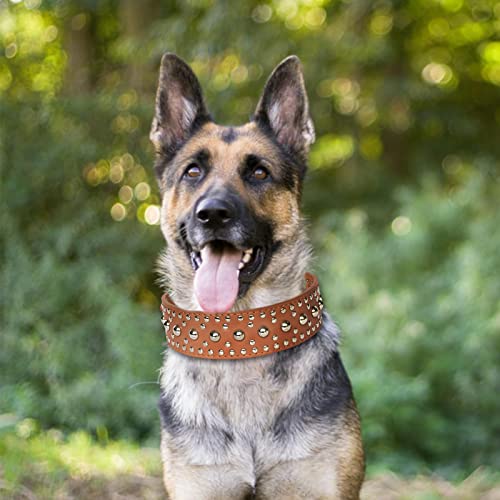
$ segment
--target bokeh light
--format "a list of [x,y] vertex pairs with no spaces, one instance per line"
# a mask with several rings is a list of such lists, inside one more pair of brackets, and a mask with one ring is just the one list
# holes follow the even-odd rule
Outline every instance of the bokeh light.
[[149,205],[145,211],[144,216],[146,222],[150,225],[155,225],[159,224],[160,220],[160,207],[157,205]]
[[398,236],[404,236],[410,233],[412,227],[412,223],[409,217],[403,216],[398,216],[393,220],[391,224],[391,228],[394,234]]
[[124,220],[127,214],[127,210],[125,206],[121,203],[115,203],[111,208],[110,213],[112,218],[116,221],[120,221]]

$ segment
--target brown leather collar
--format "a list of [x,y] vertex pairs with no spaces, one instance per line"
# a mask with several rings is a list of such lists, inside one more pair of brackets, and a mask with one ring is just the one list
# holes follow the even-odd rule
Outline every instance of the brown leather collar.
[[162,318],[169,347],[177,352],[193,357],[207,359],[244,359],[253,358],[286,350],[301,344],[316,334],[321,328],[323,303],[316,276],[305,273],[306,290],[300,295],[290,300],[266,307],[230,313],[211,314],[200,311],[187,311],[176,306],[167,294],[163,295],[161,304]]

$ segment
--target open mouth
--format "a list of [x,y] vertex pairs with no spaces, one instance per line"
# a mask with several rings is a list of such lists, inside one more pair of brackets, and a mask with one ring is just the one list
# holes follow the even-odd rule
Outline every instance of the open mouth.
[[[242,255],[238,264],[239,276],[239,280],[246,282],[252,280],[253,278],[258,272],[263,263],[264,251],[262,247],[254,247],[242,251],[238,250]],[[202,252],[190,249],[189,252],[192,266],[195,271],[199,269],[203,262],[202,257]],[[215,240],[206,244],[211,245],[216,251],[223,252],[225,246],[236,248],[232,245],[222,240]]]
[[237,298],[245,293],[249,285],[262,270],[264,266],[266,253],[263,247],[257,246],[252,248],[242,249],[237,248],[229,242],[221,240],[214,240],[206,243],[198,252],[187,244],[188,253],[195,273],[194,290],[198,302],[203,310],[209,312],[227,312],[233,305]]

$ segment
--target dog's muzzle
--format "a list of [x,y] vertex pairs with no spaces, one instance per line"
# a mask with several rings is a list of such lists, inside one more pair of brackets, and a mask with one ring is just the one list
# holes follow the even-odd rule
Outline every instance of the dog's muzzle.
[[195,271],[194,292],[198,303],[205,312],[225,312],[231,309],[238,297],[242,296],[258,275],[262,273],[272,255],[273,241],[272,231],[269,223],[259,219],[242,200],[238,194],[228,190],[219,190],[206,192],[197,202],[188,218],[182,222],[179,232],[183,238],[183,243]]

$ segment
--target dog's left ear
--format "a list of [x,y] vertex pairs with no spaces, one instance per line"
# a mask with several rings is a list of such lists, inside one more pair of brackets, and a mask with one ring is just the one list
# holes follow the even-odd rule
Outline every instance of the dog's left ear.
[[278,65],[268,79],[254,116],[254,120],[260,125],[270,129],[280,143],[293,152],[301,155],[305,158],[309,150],[310,145],[314,142],[315,138],[314,126],[309,115],[309,106],[300,61],[297,56],[289,56]]
[[150,134],[150,138],[157,150],[172,152],[181,144],[198,125],[211,119],[205,106],[199,82],[192,70],[181,58],[171,53],[167,53],[162,57],[156,101],[155,113]]

